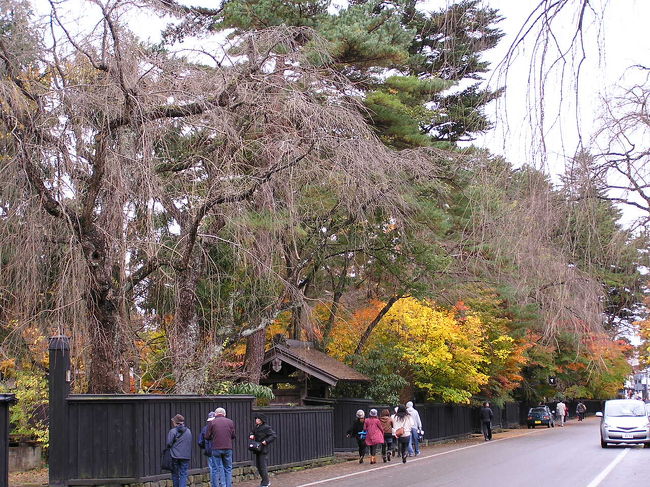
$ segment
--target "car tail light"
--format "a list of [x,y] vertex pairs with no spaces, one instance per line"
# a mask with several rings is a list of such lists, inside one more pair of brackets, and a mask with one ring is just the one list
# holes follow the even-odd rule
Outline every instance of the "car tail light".
[[546,420],[550,419],[549,416],[544,416],[543,419],[547,419]]

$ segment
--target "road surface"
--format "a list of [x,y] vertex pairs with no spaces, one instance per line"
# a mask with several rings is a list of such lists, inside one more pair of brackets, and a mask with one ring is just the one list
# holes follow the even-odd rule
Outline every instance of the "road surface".
[[[481,486],[520,487],[613,487],[645,485],[650,484],[650,450],[639,447],[612,447],[602,450],[599,439],[599,418],[592,417],[580,423],[573,419],[564,427],[511,430],[494,436],[493,441],[485,442],[480,438],[423,448],[420,456],[408,458],[406,465],[394,460],[384,464],[379,456],[379,464],[373,465],[350,462],[297,472],[285,473],[272,477],[272,487],[358,487],[362,485],[377,487],[473,487]],[[246,487],[260,485],[259,480],[238,483],[237,486]]]

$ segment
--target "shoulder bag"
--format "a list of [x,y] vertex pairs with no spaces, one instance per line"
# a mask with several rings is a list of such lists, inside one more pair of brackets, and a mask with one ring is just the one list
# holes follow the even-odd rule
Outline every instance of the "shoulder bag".
[[183,433],[177,433],[174,438],[171,444],[167,445],[163,450],[161,456],[161,470],[172,472],[172,464],[171,449],[175,443],[180,437]]
[[263,448],[263,444],[261,442],[254,440],[249,440],[248,445],[248,450],[254,453],[259,453],[261,452]]

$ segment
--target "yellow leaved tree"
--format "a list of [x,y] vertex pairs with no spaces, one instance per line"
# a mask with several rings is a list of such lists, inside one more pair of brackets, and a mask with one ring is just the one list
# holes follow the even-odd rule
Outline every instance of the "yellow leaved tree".
[[382,320],[377,331],[378,338],[385,342],[392,342],[403,358],[400,366],[409,368],[413,383],[418,388],[426,392],[429,399],[447,402],[468,403],[473,395],[480,391],[482,385],[487,383],[489,377],[480,370],[487,359],[482,346],[485,333],[483,324],[477,316],[469,315],[461,318],[456,309],[449,310],[440,308],[414,298],[406,298],[397,302]]

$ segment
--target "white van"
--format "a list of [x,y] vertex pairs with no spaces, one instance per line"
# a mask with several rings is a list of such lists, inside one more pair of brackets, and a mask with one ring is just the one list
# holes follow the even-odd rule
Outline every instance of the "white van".
[[640,400],[629,399],[606,400],[603,412],[597,412],[595,415],[601,417],[600,429],[601,443],[601,448],[607,448],[609,443],[618,444],[642,444],[646,447],[650,447],[650,423],[644,402]]

